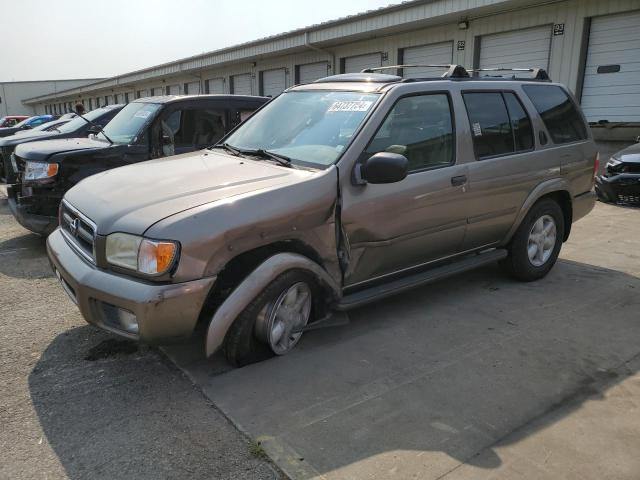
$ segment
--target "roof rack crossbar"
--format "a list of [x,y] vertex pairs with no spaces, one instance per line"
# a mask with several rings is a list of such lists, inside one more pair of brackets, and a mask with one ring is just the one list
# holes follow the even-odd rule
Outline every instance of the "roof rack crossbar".
[[469,78],[470,76],[467,70],[463,66],[451,64],[405,64],[401,65],[394,65],[381,67],[369,68],[362,70],[361,73],[374,73],[378,71],[393,69],[416,68],[434,68],[443,69],[447,70],[443,73],[442,78]]
[[495,68],[488,68],[468,69],[468,72],[476,73],[487,72],[528,72],[532,74],[531,79],[535,80],[544,81],[552,81],[545,69],[536,67],[537,68],[515,68],[497,67]]

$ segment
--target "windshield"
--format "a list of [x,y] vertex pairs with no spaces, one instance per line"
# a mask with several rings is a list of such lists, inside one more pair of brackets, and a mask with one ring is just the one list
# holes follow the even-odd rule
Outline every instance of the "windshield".
[[[161,104],[134,102],[128,104],[104,127],[104,131],[109,138],[115,143],[125,145],[134,142],[137,136],[146,125],[154,118],[154,114],[161,108]],[[103,134],[99,132],[98,137],[106,140]]]
[[[58,127],[57,130],[63,133],[69,133],[74,132],[79,129],[86,126],[90,126],[87,122],[78,116],[77,116],[70,121]],[[107,109],[103,109],[99,108],[91,111],[84,115],[84,118],[94,122],[108,111]]]
[[52,127],[59,129],[66,121],[54,120],[49,122],[45,123],[33,128],[32,131],[46,131],[50,129],[52,129]]
[[16,127],[21,127],[27,124],[31,121],[37,117],[30,117],[20,122],[13,126]]
[[314,166],[326,166],[335,162],[347,146],[358,127],[380,96],[376,94],[353,92],[318,91],[293,91],[281,95],[252,117],[224,141],[229,145],[240,150],[267,150],[290,158],[292,162]]

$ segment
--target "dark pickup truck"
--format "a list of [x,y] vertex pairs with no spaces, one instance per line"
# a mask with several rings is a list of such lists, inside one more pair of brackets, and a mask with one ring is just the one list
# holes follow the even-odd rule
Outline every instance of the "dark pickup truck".
[[77,116],[66,123],[43,130],[39,130],[39,126],[33,129],[20,132],[5,138],[0,138],[0,177],[4,177],[5,183],[12,184],[17,180],[17,166],[13,168],[11,157],[16,147],[21,144],[52,139],[57,139],[85,137],[91,133],[98,133],[99,129],[98,127],[103,128],[125,105],[110,105],[93,110],[85,115],[85,118],[91,121],[94,125]]
[[139,99],[126,105],[104,128],[102,132],[87,138],[62,139],[22,144],[17,147],[12,157],[18,172],[18,182],[8,188],[9,207],[19,223],[32,232],[45,236],[52,232],[58,225],[58,211],[60,202],[66,191],[85,178],[110,169],[157,158],[187,153],[213,145],[247,116],[271,99],[264,97],[225,95],[202,95],[198,96],[164,96]]

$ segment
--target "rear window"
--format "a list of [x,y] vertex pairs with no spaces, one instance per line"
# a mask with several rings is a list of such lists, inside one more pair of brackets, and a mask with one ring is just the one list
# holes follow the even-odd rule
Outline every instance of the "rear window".
[[585,124],[574,103],[565,91],[561,88],[557,86],[547,85],[524,85],[523,88],[525,92],[529,97],[540,115],[555,144],[568,143],[583,140],[587,138],[587,132]]

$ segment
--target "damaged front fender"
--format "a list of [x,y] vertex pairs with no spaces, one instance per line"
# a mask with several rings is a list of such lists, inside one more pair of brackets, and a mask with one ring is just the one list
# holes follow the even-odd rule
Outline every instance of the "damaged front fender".
[[268,258],[241,282],[218,308],[213,316],[208,328],[206,338],[206,357],[213,355],[223,345],[227,332],[237,317],[261,291],[265,289],[276,277],[289,270],[303,270],[313,275],[320,284],[334,296],[334,300],[338,300],[341,295],[341,289],[331,276],[319,265],[306,257],[302,255],[291,253],[279,253]]

